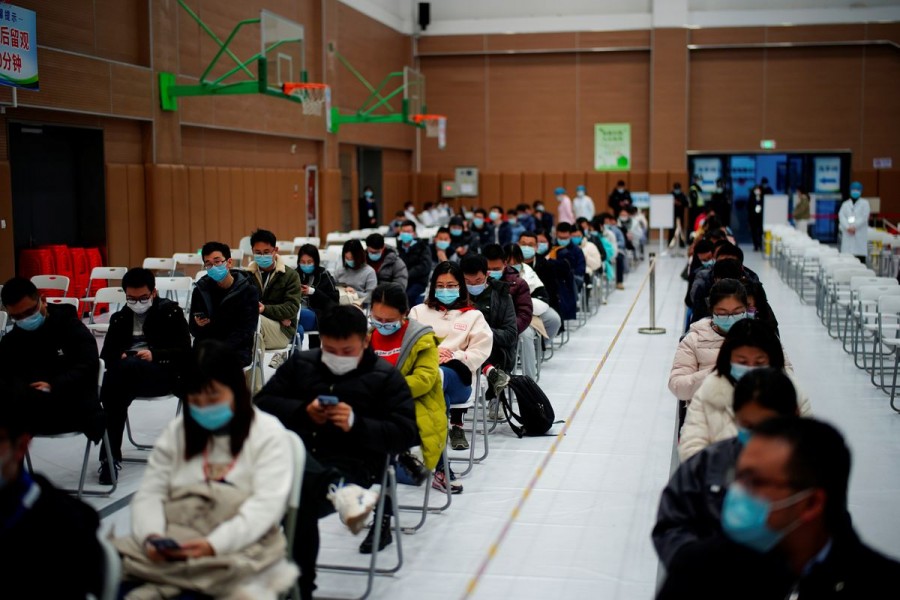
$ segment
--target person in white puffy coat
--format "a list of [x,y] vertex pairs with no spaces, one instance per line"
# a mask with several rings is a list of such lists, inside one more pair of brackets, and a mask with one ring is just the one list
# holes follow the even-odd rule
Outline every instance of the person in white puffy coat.
[[868,222],[870,211],[870,206],[867,200],[861,198],[863,188],[861,183],[853,182],[850,187],[850,198],[843,202],[838,213],[841,236],[841,252],[859,257],[863,260],[867,253],[868,231]]
[[714,371],[705,378],[689,403],[678,446],[679,458],[684,461],[713,443],[736,436],[738,432],[733,409],[733,399],[735,384],[745,373],[755,368],[768,367],[784,370],[794,385],[801,417],[811,414],[810,400],[799,387],[787,365],[783,349],[780,341],[770,326],[763,322],[746,319],[735,324],[726,336],[716,361]]

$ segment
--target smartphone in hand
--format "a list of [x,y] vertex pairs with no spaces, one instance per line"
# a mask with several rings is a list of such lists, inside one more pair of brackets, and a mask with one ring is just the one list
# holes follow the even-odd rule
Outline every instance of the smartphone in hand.
[[124,353],[126,357],[132,357],[137,355],[137,351],[135,350],[126,350]]
[[157,551],[163,552],[180,549],[180,544],[175,540],[171,538],[154,538],[147,541],[154,546]]
[[337,396],[329,395],[321,395],[317,397],[321,406],[334,406],[338,404],[339,400]]

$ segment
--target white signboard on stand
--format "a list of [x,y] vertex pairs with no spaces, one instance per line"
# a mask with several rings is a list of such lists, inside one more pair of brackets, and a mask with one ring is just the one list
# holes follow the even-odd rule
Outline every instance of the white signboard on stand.
[[773,194],[765,196],[764,200],[763,215],[763,225],[778,225],[787,224],[789,219],[788,208],[788,196],[783,194]]
[[670,194],[651,194],[649,201],[649,216],[651,229],[671,229],[674,225],[674,197]]

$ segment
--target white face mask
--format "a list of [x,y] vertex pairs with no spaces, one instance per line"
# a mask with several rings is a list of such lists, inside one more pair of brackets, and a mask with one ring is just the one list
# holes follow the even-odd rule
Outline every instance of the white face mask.
[[152,297],[149,302],[145,303],[138,302],[134,303],[127,303],[128,307],[136,314],[141,315],[146,313],[151,307],[153,303]]
[[339,376],[344,375],[356,369],[358,366],[362,356],[341,356],[322,350],[322,363],[334,374]]

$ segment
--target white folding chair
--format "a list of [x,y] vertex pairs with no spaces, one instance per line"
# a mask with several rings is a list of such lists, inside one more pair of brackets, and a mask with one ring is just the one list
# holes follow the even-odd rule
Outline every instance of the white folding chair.
[[[231,248],[230,250],[232,261],[236,268],[242,269],[245,267],[244,262],[245,257],[252,260],[252,251],[246,253],[244,250],[240,249]],[[249,265],[249,259],[248,262]]]
[[[472,394],[466,403],[450,406],[451,410],[459,409],[472,410],[471,428],[463,427],[470,435],[468,457],[450,457],[449,462],[459,462],[467,464],[466,469],[456,474],[461,477],[471,472],[475,464],[484,461],[489,453],[489,433],[487,415],[487,403],[485,397],[485,387],[482,382],[484,378],[479,370],[476,376]],[[475,457],[475,449],[480,436],[482,440],[483,450],[481,456]]]
[[[859,288],[856,295],[856,304],[850,319],[852,325],[850,335],[850,349],[844,349],[853,355],[855,365],[859,368],[869,371],[869,365],[866,359],[866,345],[869,338],[873,339],[873,352],[877,350],[877,342],[879,307],[879,301],[883,298],[890,296],[900,296],[900,284],[895,280],[890,280],[890,283],[885,283],[870,285],[865,285]],[[862,364],[860,364],[860,346],[862,346]],[[872,360],[872,369],[875,365],[875,357],[873,353]],[[848,334],[845,333],[845,341]]]
[[295,244],[293,240],[276,240],[276,246],[280,254],[290,254],[294,253]]
[[196,253],[176,253],[172,256],[175,263],[171,275],[173,276],[180,271],[184,276],[193,276],[196,272],[203,269],[203,261],[201,256]]
[[116,600],[122,579],[121,572],[121,559],[119,554],[109,539],[105,538],[98,529],[98,540],[103,551],[104,566],[103,571],[103,586],[99,600]]
[[287,267],[291,268],[296,270],[298,265],[298,255],[294,254],[285,254],[280,256]]
[[262,375],[264,356],[264,345],[262,339],[262,323],[261,318],[258,318],[253,340],[251,364],[243,368],[245,373],[250,372],[250,387],[251,395],[255,394],[257,390],[257,382],[262,379]]
[[[293,460],[293,480],[291,490],[289,494],[284,522],[284,531],[287,544],[287,560],[294,564],[293,549],[296,533],[298,516],[306,458],[305,446],[299,436],[291,430],[284,430],[291,444]],[[300,600],[299,582],[295,580],[290,593],[291,600]]]
[[[172,393],[157,396],[135,397],[132,402],[132,407],[134,402],[142,401],[145,402],[156,402],[170,400],[177,401],[175,414],[176,418],[182,411],[182,400]],[[141,444],[134,439],[133,433],[130,424],[130,416],[126,413],[126,433],[129,441],[137,450],[149,451],[153,449],[153,444]],[[129,458],[123,457],[122,462],[139,463],[143,464],[149,461],[144,458]]]
[[156,272],[157,275],[162,274],[169,276],[175,271],[175,262],[174,258],[168,257],[146,257],[143,262],[142,267],[150,270]]
[[[94,490],[85,490],[84,485],[89,462],[90,452],[92,441],[87,437],[80,475],[78,489],[62,489],[67,492],[76,494],[79,499],[85,496],[107,497],[113,494],[117,487],[117,478],[110,444],[107,431],[104,426],[102,439],[107,457],[107,464],[110,465],[113,483],[108,491]],[[36,433],[35,438],[60,439],[86,435],[82,432],[68,432],[66,433],[41,435]],[[98,377],[97,381],[98,395],[102,386],[105,370],[105,362],[99,358]],[[30,452],[26,450],[26,464],[30,473],[34,473]]]
[[36,275],[31,278],[31,281],[39,291],[42,290],[58,290],[62,291],[62,296],[67,296],[70,281],[68,277],[60,275]]
[[69,305],[75,308],[76,312],[78,310],[80,305],[80,301],[76,298],[62,297],[51,297],[46,299],[48,304],[59,305]]
[[399,511],[413,512],[420,513],[419,521],[414,525],[401,525],[401,530],[405,533],[414,533],[423,527],[429,513],[433,514],[442,512],[448,509],[452,502],[452,491],[449,483],[451,480],[448,451],[448,445],[445,445],[443,450],[442,457],[444,480],[447,484],[443,493],[446,497],[443,505],[435,507],[431,506],[429,501],[434,474],[430,472],[424,484],[425,488],[424,498],[421,505],[399,505],[397,514],[395,514],[395,518],[399,520]]
[[184,311],[189,311],[191,293],[194,285],[194,281],[193,277],[187,276],[180,276],[176,277],[160,277],[156,279],[156,287],[158,295],[175,301],[181,306]]
[[92,332],[105,334],[108,330],[110,316],[126,304],[126,297],[124,289],[120,287],[107,287],[98,289],[94,297],[95,305],[100,304],[110,304],[110,309],[106,316],[106,321],[101,323],[95,323],[94,311],[91,312],[87,326]]
[[105,287],[112,287],[112,282],[121,282],[128,269],[127,267],[94,267],[91,272],[87,287],[85,291],[85,295],[81,300],[87,304],[88,311],[92,309],[94,299],[91,295],[96,281],[106,281]]

